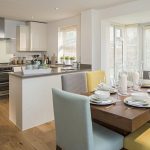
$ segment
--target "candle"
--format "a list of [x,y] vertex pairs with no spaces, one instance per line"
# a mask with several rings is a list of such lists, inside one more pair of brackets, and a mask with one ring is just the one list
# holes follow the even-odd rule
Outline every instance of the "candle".
[[134,72],[133,75],[133,89],[136,90],[138,89],[138,85],[140,76],[138,72]]
[[127,92],[127,75],[126,74],[122,74],[120,78],[120,89],[122,94],[126,94]]

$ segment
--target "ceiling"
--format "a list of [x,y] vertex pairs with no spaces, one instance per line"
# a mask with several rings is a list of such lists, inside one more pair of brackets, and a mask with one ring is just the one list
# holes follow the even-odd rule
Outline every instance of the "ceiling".
[[145,23],[150,23],[150,11],[142,11],[144,12],[140,12],[128,15],[116,17],[115,18],[111,18],[110,21],[113,22],[121,24],[130,24]]
[[[112,6],[117,5],[128,2],[129,2],[134,0],[0,0],[0,17],[3,17],[11,19],[26,20],[45,21],[50,21],[62,19],[74,16],[80,14],[81,11],[86,10],[92,8],[104,8]],[[56,8],[60,8],[58,10],[54,9]]]

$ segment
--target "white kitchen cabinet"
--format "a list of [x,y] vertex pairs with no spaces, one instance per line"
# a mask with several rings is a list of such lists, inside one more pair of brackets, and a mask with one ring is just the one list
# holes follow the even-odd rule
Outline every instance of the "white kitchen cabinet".
[[30,36],[30,50],[33,51],[47,51],[48,39],[47,28],[47,24],[45,23],[33,22],[29,22]]
[[43,124],[54,120],[53,102],[52,95],[52,88],[56,88],[60,89],[62,88],[61,79],[61,75],[53,75],[29,78],[22,78],[15,76],[12,74],[10,74],[9,79],[9,118],[20,130],[24,130]]
[[26,25],[22,25],[24,26],[18,26],[16,32],[17,36],[16,41],[16,45],[17,51],[29,51],[30,50],[29,47],[29,27]]
[[25,22],[23,21],[9,20],[6,19],[5,22],[5,37],[9,38],[16,39],[16,27],[21,25],[25,25]]

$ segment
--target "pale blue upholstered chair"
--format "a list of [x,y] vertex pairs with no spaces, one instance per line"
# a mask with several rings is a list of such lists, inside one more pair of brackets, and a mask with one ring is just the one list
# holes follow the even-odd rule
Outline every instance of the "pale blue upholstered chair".
[[85,93],[88,91],[87,88],[87,82],[86,73],[84,72],[78,72],[80,73],[76,73],[66,74],[61,76],[62,84],[62,88],[64,91],[68,91],[69,92],[78,94]]
[[93,126],[92,124],[91,117],[91,113],[89,99],[88,97],[75,94],[55,89],[52,89],[53,96],[54,112],[55,117],[56,133],[56,144],[64,150],[120,150],[123,146],[123,136],[100,125],[93,123]]

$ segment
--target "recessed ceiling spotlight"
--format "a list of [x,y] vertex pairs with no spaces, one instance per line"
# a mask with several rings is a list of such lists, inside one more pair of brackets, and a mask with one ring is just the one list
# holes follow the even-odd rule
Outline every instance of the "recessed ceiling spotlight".
[[55,10],[59,10],[58,6],[57,8],[56,6]]

